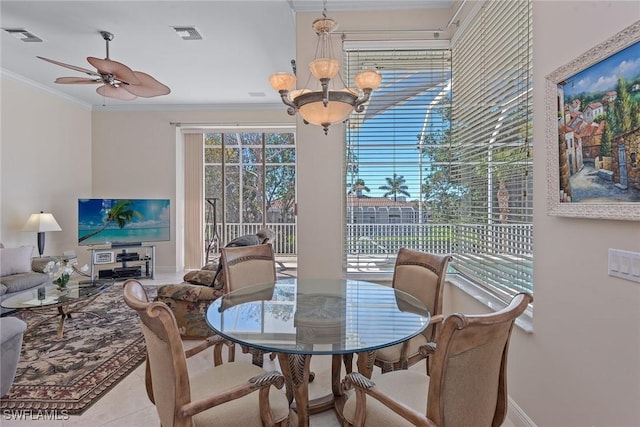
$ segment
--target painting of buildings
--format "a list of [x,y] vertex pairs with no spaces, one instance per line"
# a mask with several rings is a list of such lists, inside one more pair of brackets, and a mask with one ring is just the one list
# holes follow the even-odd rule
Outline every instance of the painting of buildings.
[[558,84],[558,121],[560,201],[567,203],[605,203],[640,202],[640,95],[640,42],[636,42],[626,48],[569,77]]

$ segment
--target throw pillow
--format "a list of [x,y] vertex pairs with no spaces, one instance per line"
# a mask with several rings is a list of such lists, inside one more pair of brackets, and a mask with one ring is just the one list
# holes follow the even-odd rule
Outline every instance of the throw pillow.
[[31,272],[31,258],[33,251],[33,246],[22,246],[15,248],[0,248],[0,276],[6,276],[21,273]]
[[214,279],[215,275],[215,271],[209,270],[199,270],[187,272],[183,278],[184,281],[194,284],[198,285],[207,286],[212,286]]

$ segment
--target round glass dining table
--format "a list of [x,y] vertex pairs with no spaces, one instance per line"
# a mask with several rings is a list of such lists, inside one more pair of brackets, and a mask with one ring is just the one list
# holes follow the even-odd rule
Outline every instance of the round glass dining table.
[[[358,354],[357,369],[365,375],[371,377],[376,350],[402,342],[422,332],[429,324],[430,315],[426,307],[419,300],[408,294],[385,285],[356,280],[287,278],[270,283],[243,288],[227,294],[216,300],[207,308],[206,322],[218,335],[232,342],[257,350],[261,361],[263,352],[276,352],[287,385],[286,392],[297,413],[299,426],[307,426],[309,414],[332,408],[337,409],[339,415],[345,399],[340,387],[341,365],[343,359],[347,373],[351,371],[352,354]],[[310,401],[308,397],[309,369],[311,355],[332,355],[332,395]]]

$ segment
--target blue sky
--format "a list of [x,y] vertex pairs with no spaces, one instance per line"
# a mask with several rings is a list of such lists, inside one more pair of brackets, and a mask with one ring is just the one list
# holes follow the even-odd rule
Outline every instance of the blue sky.
[[640,75],[640,41],[626,48],[590,67],[566,79],[567,84],[563,87],[565,98],[572,98],[582,93],[588,93],[614,90],[617,84],[618,77],[623,76],[628,83]]
[[[429,72],[407,73],[398,71],[399,76],[383,74],[383,79],[391,78],[394,82],[392,89],[394,93],[390,95],[384,86],[372,94],[371,106],[379,107],[391,98],[396,99],[407,96],[406,101],[389,108],[383,109],[373,117],[367,119],[352,137],[362,146],[356,153],[359,163],[359,178],[363,179],[370,191],[363,194],[373,197],[381,197],[386,192],[378,188],[386,184],[385,177],[392,177],[394,173],[404,177],[410,196],[407,200],[418,200],[420,183],[418,136],[424,132],[442,130],[446,127],[438,108],[433,107],[428,115],[429,107],[437,96],[440,101],[443,93],[449,94],[448,88],[443,92],[443,83],[450,75],[439,70],[429,77]],[[423,155],[422,162],[423,172],[429,159]],[[398,122],[397,128],[392,124]]]

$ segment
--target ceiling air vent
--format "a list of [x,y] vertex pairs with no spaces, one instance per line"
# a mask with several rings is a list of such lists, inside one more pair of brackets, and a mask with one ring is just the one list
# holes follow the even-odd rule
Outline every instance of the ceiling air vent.
[[202,35],[198,32],[196,28],[191,26],[175,26],[171,28],[173,28],[183,40],[202,40]]
[[43,40],[37,36],[30,32],[24,29],[20,28],[3,28],[3,30],[20,40],[24,42],[43,42]]

